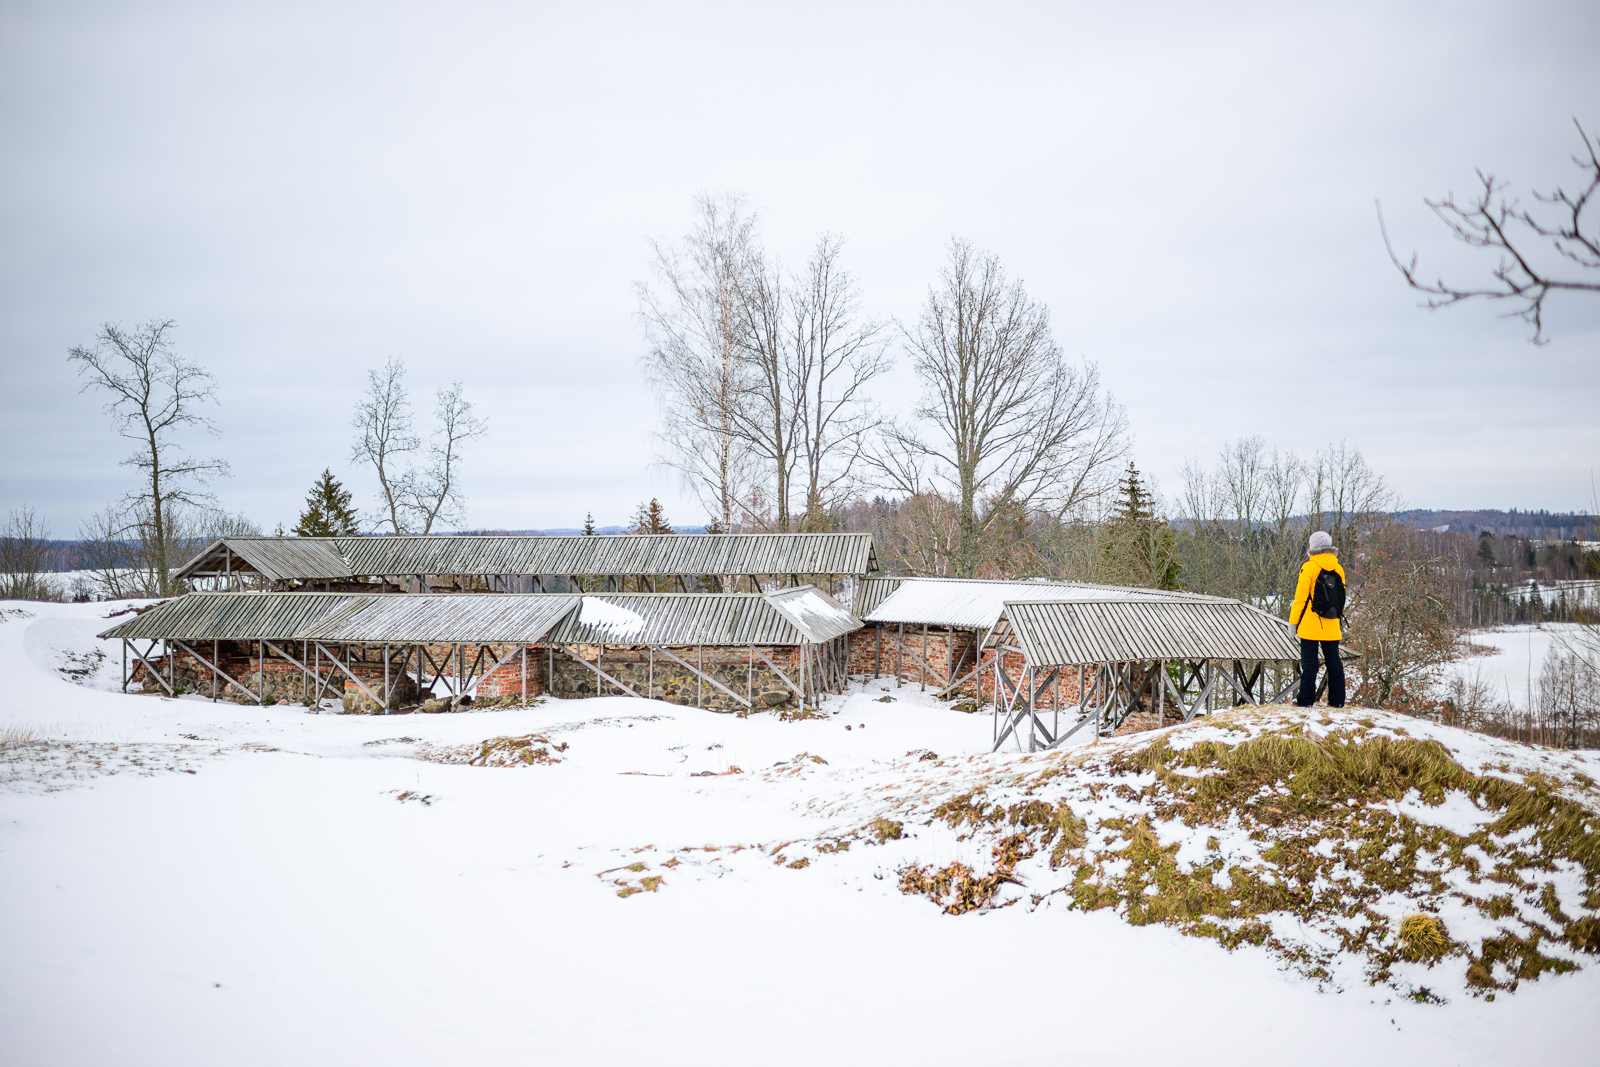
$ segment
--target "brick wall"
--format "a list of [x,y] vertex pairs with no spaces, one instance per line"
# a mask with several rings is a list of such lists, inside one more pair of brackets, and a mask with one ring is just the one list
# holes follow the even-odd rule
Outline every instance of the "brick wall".
[[[648,651],[581,646],[575,651],[642,696],[719,711],[744,711],[744,705],[659,652],[652,657]],[[797,701],[797,695],[757,656],[752,661],[745,649],[707,647],[703,651],[693,647],[671,648],[672,652],[742,697],[753,698],[755,709],[792,707]],[[557,652],[550,688],[553,696],[575,698],[602,695],[625,695],[623,691],[571,657]],[[797,648],[783,646],[760,648],[789,678],[798,684]]]
[[[938,691],[948,683],[947,671],[960,678],[970,673],[974,662],[973,647],[979,636],[970,631],[929,628],[925,636],[921,626],[900,628],[894,624],[869,625],[849,636],[849,672],[854,676],[898,678],[902,684],[914,684]],[[983,653],[983,668],[977,677],[968,679],[955,690],[960,697],[985,703],[994,700],[994,649]],[[1036,706],[1055,708],[1058,694],[1062,709],[1077,706],[1079,678],[1077,668],[1063,669],[1058,686],[1054,682],[1040,697]],[[1007,675],[1020,686],[1027,664],[1020,652],[999,652],[1004,657],[1002,666]],[[1044,681],[1042,671],[1035,684]]]

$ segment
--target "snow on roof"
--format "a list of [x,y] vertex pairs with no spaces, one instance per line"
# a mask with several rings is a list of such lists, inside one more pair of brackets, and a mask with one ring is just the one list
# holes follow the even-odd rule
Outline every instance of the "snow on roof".
[[798,588],[775,591],[768,594],[768,599],[778,611],[788,618],[813,641],[826,641],[859,628],[860,624],[853,614],[825,592],[812,586],[803,586]]
[[932,625],[988,630],[999,620],[1005,601],[1071,601],[1116,599],[1154,601],[1173,601],[1209,599],[1193,594],[1138,588],[1034,580],[1012,581],[941,578],[907,578],[863,619],[868,622]]
[[585,596],[582,601],[578,622],[595,630],[600,634],[623,641],[637,637],[645,629],[645,621],[640,615],[624,607],[593,597]]

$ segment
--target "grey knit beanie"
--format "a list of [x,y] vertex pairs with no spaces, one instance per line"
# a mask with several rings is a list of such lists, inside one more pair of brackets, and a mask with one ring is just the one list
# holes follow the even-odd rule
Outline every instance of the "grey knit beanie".
[[1326,531],[1316,531],[1310,536],[1308,549],[1309,554],[1313,555],[1332,550],[1333,544],[1331,536]]

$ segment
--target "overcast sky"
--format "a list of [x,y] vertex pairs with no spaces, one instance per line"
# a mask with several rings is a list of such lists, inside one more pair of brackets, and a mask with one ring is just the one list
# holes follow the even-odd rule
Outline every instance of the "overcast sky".
[[[1600,134],[1600,4],[1295,5],[573,4],[92,4],[8,2],[0,11],[0,456],[0,506],[35,505],[61,537],[130,484],[123,446],[64,358],[104,323],[176,319],[178,351],[216,374],[220,438],[196,443],[231,460],[234,476],[215,485],[221,503],[266,527],[293,523],[310,482],[328,465],[370,506],[374,482],[349,461],[350,417],[367,369],[401,356],[420,400],[458,376],[493,430],[467,457],[468,527],[544,528],[625,521],[638,501],[657,494],[677,522],[704,521],[669,474],[651,466],[655,406],[642,384],[635,282],[649,276],[649,239],[682,235],[697,191],[742,191],[760,214],[768,248],[798,263],[820,231],[840,232],[872,312],[912,320],[952,235],[992,249],[1051,311],[1057,339],[1072,356],[1095,361],[1129,417],[1137,462],[1170,491],[1183,461],[1247,434],[1306,454],[1341,437],[1361,449],[1411,507],[1591,508],[1591,472],[1600,466],[1600,300],[1551,300],[1546,347],[1488,307],[1423,312],[1384,254],[1373,205],[1380,198],[1396,242],[1461,278],[1488,270],[1452,247],[1420,198],[1470,189],[1478,165],[1528,188],[1576,182],[1574,115]],[[888,408],[909,407],[917,383],[902,369],[876,391]]]

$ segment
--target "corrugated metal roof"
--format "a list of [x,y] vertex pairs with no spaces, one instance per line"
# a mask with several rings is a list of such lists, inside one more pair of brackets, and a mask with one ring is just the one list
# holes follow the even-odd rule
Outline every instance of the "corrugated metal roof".
[[871,533],[809,533],[801,534],[726,534],[554,536],[526,535],[449,535],[316,538],[226,538],[178,571],[179,579],[214,573],[223,545],[264,574],[275,579],[326,579],[364,575],[465,574],[544,575],[630,575],[683,576],[709,574],[808,575],[866,575],[876,566]]
[[306,579],[325,580],[352,576],[348,561],[338,549],[336,538],[263,538],[224,538],[213,542],[177,571],[176,575],[179,579],[220,574],[227,570],[229,552],[234,557],[231,568],[235,572],[252,570],[274,580]]
[[861,578],[852,609],[858,616],[864,619],[884,601],[907,578],[891,576]]
[[845,614],[849,621],[812,619],[802,623],[798,606],[790,601],[781,608],[779,598],[805,592],[798,588],[765,595],[698,593],[585,595],[582,609],[569,615],[552,631],[551,640],[571,644],[756,645],[791,645],[820,642],[858,628],[861,624],[820,591],[810,590]]
[[349,617],[374,597],[367,595],[336,593],[270,594],[256,593],[196,593],[168,600],[108,630],[99,636],[147,639],[207,640],[222,639],[269,639],[300,640],[321,622],[331,624]]
[[1129,600],[1008,602],[1004,606],[1004,619],[987,638],[987,643],[1015,640],[1033,667],[1167,659],[1298,660],[1299,648],[1291,627],[1281,619],[1237,601],[1209,598],[1202,600],[1135,601]]
[[851,632],[861,627],[862,623],[847,609],[826,592],[812,585],[768,592],[766,599],[813,642],[821,643]]
[[371,596],[359,611],[335,621],[321,620],[307,638],[338,642],[367,643],[419,643],[428,642],[473,644],[528,643],[539,641],[578,604],[580,597],[561,594],[464,595],[390,595]]
[[208,640],[319,640],[355,643],[533,643],[550,636],[563,643],[696,645],[795,644],[823,642],[860,627],[858,621],[822,591],[803,587],[765,594],[614,594],[581,596],[565,594],[369,594],[298,592],[276,593],[194,593],[165,602],[101,634],[106,638]]
[[391,642],[490,643],[540,640],[561,617],[574,609],[579,598],[563,594],[492,595],[424,594],[417,595],[296,592],[284,593],[196,593],[173,599],[105,632],[102,636],[144,639],[209,640],[320,640],[367,643]]
[[1163,601],[1207,599],[1194,594],[1140,588],[1037,581],[1015,581],[918,577],[905,579],[873,609],[859,609],[867,622],[931,625],[987,630],[999,619],[1004,603],[1009,600],[1062,600],[1117,599]]

